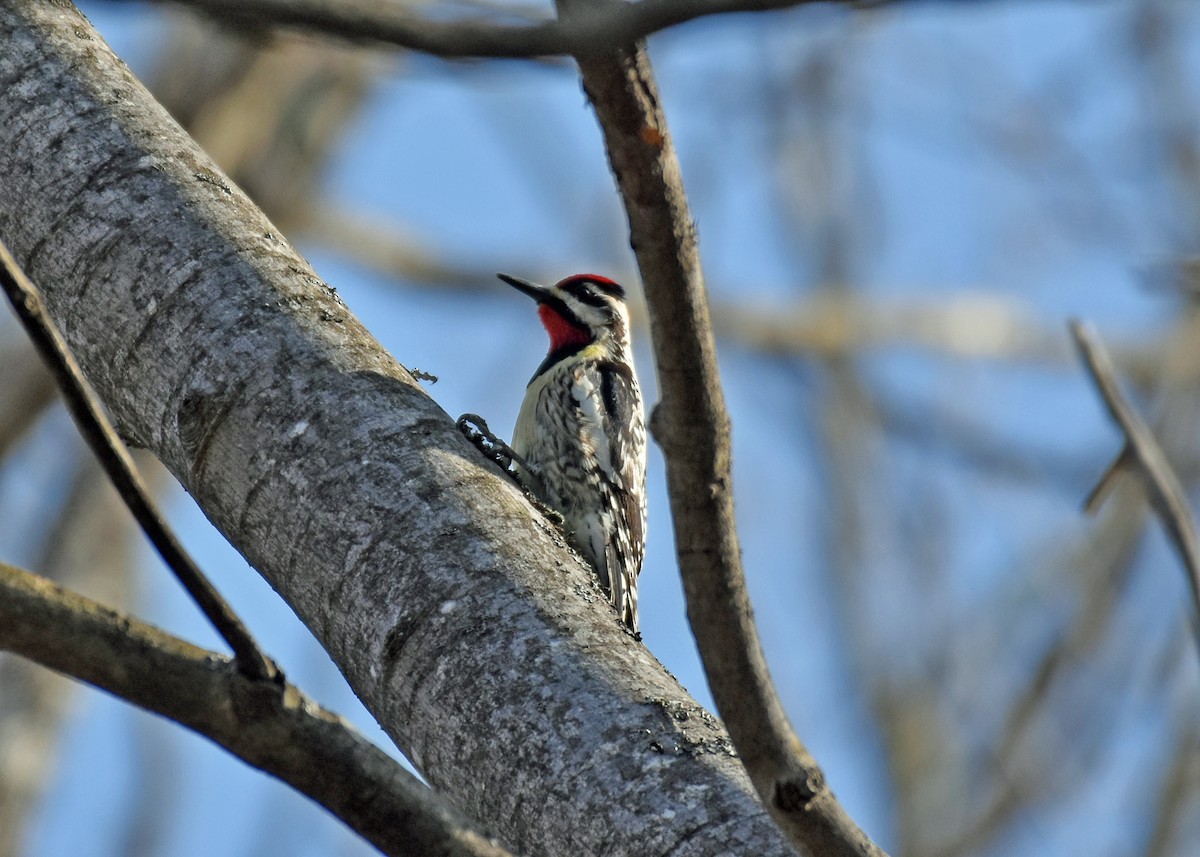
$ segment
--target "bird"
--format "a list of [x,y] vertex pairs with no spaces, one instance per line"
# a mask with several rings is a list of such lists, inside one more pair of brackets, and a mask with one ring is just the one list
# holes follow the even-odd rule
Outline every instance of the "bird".
[[639,636],[637,586],[646,544],[646,424],[630,341],[630,321],[622,285],[596,274],[576,274],[547,287],[506,273],[497,277],[536,301],[539,318],[549,336],[549,351],[529,382],[511,440],[517,478],[537,499],[561,515],[569,541],[593,567],[605,594],[629,630]]

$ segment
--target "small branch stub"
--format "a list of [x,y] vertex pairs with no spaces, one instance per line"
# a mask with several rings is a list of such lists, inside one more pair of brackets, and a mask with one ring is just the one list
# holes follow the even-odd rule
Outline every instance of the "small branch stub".
[[813,800],[826,789],[826,784],[823,772],[820,768],[813,768],[802,772],[798,778],[779,781],[776,785],[774,795],[775,805],[784,812],[795,813],[807,811]]

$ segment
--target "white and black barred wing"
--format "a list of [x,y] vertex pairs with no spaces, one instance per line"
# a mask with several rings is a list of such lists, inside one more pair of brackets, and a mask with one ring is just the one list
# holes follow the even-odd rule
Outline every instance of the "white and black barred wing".
[[512,446],[535,469],[526,483],[546,503],[560,512],[577,548],[596,570],[600,583],[624,622],[633,630],[638,630],[636,581],[643,561],[646,529],[645,490],[646,440],[642,402],[636,379],[627,365],[603,360],[586,360],[551,367],[533,380],[517,423]]
[[575,388],[585,434],[585,446],[595,450],[595,482],[597,494],[594,515],[585,515],[584,527],[588,533],[593,561],[612,603],[628,626],[634,631],[638,629],[637,582],[644,556],[646,519],[645,498],[646,439],[642,403],[636,379],[627,363],[601,361],[585,365],[584,376]]

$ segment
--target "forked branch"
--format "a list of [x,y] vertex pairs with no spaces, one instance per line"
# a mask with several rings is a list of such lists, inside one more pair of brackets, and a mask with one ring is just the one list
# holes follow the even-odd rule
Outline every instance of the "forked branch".
[[1071,323],[1070,329],[1081,356],[1112,418],[1124,435],[1124,446],[1091,493],[1085,504],[1088,512],[1093,513],[1099,508],[1119,473],[1129,471],[1138,476],[1148,500],[1185,568],[1193,599],[1193,629],[1200,628],[1200,546],[1192,513],[1181,484],[1153,433],[1122,392],[1113,363],[1095,331],[1089,324],[1076,320]]

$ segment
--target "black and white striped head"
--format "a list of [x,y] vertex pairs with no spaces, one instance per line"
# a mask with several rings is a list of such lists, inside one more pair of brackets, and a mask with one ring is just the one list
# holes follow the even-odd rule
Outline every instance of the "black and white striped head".
[[537,301],[539,315],[550,337],[550,354],[569,353],[580,350],[594,343],[618,349],[628,347],[629,319],[623,287],[608,278],[592,274],[581,274],[570,276],[551,286],[544,286],[510,275],[498,274],[499,278]]

